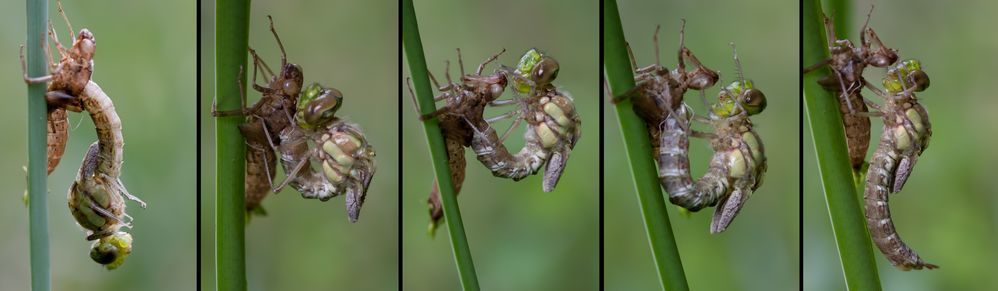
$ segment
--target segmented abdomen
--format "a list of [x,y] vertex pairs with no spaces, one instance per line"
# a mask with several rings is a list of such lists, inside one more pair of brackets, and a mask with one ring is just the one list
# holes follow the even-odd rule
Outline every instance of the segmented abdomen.
[[[357,220],[375,169],[374,159],[376,154],[374,149],[368,142],[362,131],[355,124],[339,121],[335,121],[323,130],[306,134],[304,129],[290,126],[281,133],[280,151],[283,168],[289,177],[293,177],[289,184],[301,193],[304,198],[316,198],[322,201],[326,201],[333,197],[345,194],[349,221],[353,222]],[[310,159],[314,157],[319,161],[322,170],[318,171],[312,168]],[[313,150],[308,149],[308,139],[317,147]],[[300,165],[300,170],[296,173],[291,173]]]
[[886,124],[878,146],[871,160],[867,175],[866,188],[864,194],[865,213],[868,226],[873,240],[879,249],[893,265],[903,270],[928,268],[933,269],[938,267],[922,260],[915,251],[905,244],[897,233],[891,218],[888,202],[888,195],[893,187],[899,159],[901,158],[904,146],[900,148],[894,136],[896,129],[908,134],[902,125],[890,125]]
[[100,151],[98,163],[97,171],[105,175],[115,178],[120,177],[120,170],[123,159],[123,139],[120,119],[116,113],[113,103],[110,98],[106,95],[96,83],[91,81],[87,83],[81,98],[83,109],[89,112],[96,128]]
[[89,147],[77,176],[68,193],[68,204],[73,216],[80,226],[88,230],[88,241],[112,234],[124,225],[122,218],[126,216],[124,200],[116,187],[108,184],[99,177],[100,173],[99,167],[101,158],[100,153],[99,143],[95,142]]
[[658,130],[658,146],[655,150],[658,158],[660,182],[669,194],[670,202],[692,211],[697,211],[705,207],[716,205],[718,198],[727,192],[728,184],[723,171],[724,165],[723,153],[715,153],[711,161],[711,165],[704,177],[694,183],[690,173],[688,153],[689,138],[683,127],[689,128],[691,115],[688,107],[680,106],[675,111],[680,117],[669,115],[664,119],[660,127],[656,126]]
[[64,153],[68,139],[68,114],[66,109],[61,107],[55,108],[50,108],[47,113],[47,173],[50,174],[59,164]]
[[[849,157],[852,167],[857,170],[861,169],[863,163],[866,157],[870,142],[871,123],[869,117],[850,114],[848,106],[842,98],[838,98],[840,107],[839,108],[843,121],[846,138]],[[852,107],[857,113],[864,112],[868,112],[868,108],[864,102],[859,90],[857,90],[849,96],[848,101],[852,103]],[[842,94],[836,91],[837,94]]]
[[489,169],[495,176],[518,180],[536,173],[542,165],[547,165],[545,173],[543,189],[546,193],[552,191],[558,181],[567,161],[568,156],[581,135],[581,120],[575,110],[574,103],[571,98],[557,92],[551,92],[546,96],[538,98],[537,104],[530,104],[524,117],[528,125],[524,134],[525,144],[516,155],[511,154],[498,137],[494,129],[483,121],[479,120],[475,126],[485,129],[476,130],[471,145],[479,161]]
[[[445,142],[451,179],[454,189],[455,195],[460,194],[465,176],[466,162],[464,156],[464,146],[461,140],[445,134]],[[438,184],[434,181],[428,200],[431,219],[431,225],[437,225],[443,217],[443,215]]]

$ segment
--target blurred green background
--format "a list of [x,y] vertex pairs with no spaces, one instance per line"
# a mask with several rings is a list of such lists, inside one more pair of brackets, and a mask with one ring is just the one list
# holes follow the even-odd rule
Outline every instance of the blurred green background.
[[[481,286],[491,290],[597,290],[599,277],[599,207],[598,198],[599,176],[599,81],[598,4],[594,1],[413,1],[429,70],[442,81],[445,60],[451,60],[451,74],[456,79],[458,72],[455,48],[461,48],[466,71],[471,71],[480,63],[503,48],[507,50],[497,63],[513,67],[523,52],[533,47],[539,48],[558,60],[561,68],[555,84],[573,96],[582,122],[582,136],[571,155],[563,176],[555,191],[545,194],[541,189],[541,174],[517,182],[493,177],[468,149],[467,154],[467,177],[459,199],[462,216]],[[406,91],[402,100],[404,149],[403,154],[403,285],[406,290],[456,290],[460,288],[446,226],[439,229],[435,239],[427,235],[428,215],[426,200],[434,178],[424,131],[414,112],[411,98]],[[506,141],[507,147],[515,151],[523,145],[523,126]],[[486,116],[494,116],[510,108],[486,110]],[[511,122],[506,121],[495,127],[504,131]],[[411,75],[407,65],[403,65],[403,76]],[[496,68],[494,62],[485,71],[490,73]]]
[[[347,221],[343,196],[325,202],[304,199],[290,187],[278,195],[272,195],[262,202],[270,216],[254,218],[246,229],[247,277],[250,290],[327,290],[334,287],[343,290],[393,290],[398,288],[398,151],[397,147],[398,91],[394,81],[398,73],[398,13],[396,1],[254,1],[251,8],[249,45],[273,68],[280,64],[280,51],[268,27],[267,14],[272,15],[291,62],[302,66],[306,83],[317,82],[343,91],[345,103],[337,114],[360,125],[377,152],[377,171],[370,186],[360,220],[352,225]],[[201,235],[201,288],[214,291],[214,220],[215,211],[214,121],[208,114],[214,91],[213,42],[214,44],[214,1],[202,1],[201,60],[201,130],[202,134]],[[260,95],[254,92],[248,97],[254,103]]]
[[[721,82],[706,93],[709,100],[715,100],[720,87],[736,80],[730,42],[736,43],[746,78],[752,79],[768,98],[768,106],[762,114],[752,117],[756,129],[763,140],[768,160],[764,183],[752,196],[729,229],[721,234],[711,235],[708,230],[713,208],[700,211],[688,218],[680,215],[677,207],[669,205],[669,213],[686,276],[692,290],[798,290],[799,281],[799,133],[799,101],[795,96],[799,89],[792,81],[798,77],[798,3],[783,1],[695,1],[670,3],[666,1],[620,1],[618,5],[625,36],[634,51],[639,67],[655,62],[652,38],[657,24],[663,25],[659,35],[661,63],[670,69],[676,67],[681,18],[686,18],[686,45],[708,67],[721,72]],[[605,157],[604,242],[606,285],[608,290],[653,290],[661,288],[650,249],[625,153],[615,110],[607,102],[604,108]],[[708,143],[700,139],[691,139],[690,150],[692,174],[699,178],[706,169],[712,152]],[[686,101],[699,114],[705,114],[698,92],[692,91],[686,94]],[[709,131],[707,126],[700,125],[693,127]]]
[[[89,28],[98,41],[93,78],[112,99],[123,125],[125,142],[122,180],[130,191],[149,204],[145,210],[128,201],[128,212],[133,218],[134,251],[121,268],[109,272],[89,258],[90,243],[67,209],[66,194],[89,144],[97,139],[88,114],[70,113],[70,138],[61,164],[48,178],[52,289],[60,290],[194,290],[196,277],[196,180],[195,81],[192,75],[196,67],[196,34],[195,6],[193,1],[130,1],[118,3],[68,0],[63,3],[74,29]],[[5,70],[0,71],[0,86],[8,89],[7,103],[2,110],[7,125],[0,128],[0,147],[6,154],[0,156],[0,192],[4,198],[0,203],[0,240],[0,279],[4,290],[28,290],[30,286],[28,226],[28,211],[21,200],[25,189],[26,141],[26,91],[18,58],[18,45],[25,43],[24,1],[5,1],[0,10],[5,11],[5,23],[0,30],[0,55],[4,56]],[[57,11],[55,1],[49,1],[49,15],[63,44],[70,45],[68,31]]]
[[[998,277],[994,276],[992,265],[998,258],[998,215],[998,199],[993,195],[998,189],[998,180],[991,177],[998,155],[993,149],[998,139],[992,132],[998,117],[992,110],[998,107],[991,80],[998,72],[993,60],[998,48],[998,39],[988,36],[998,24],[992,12],[998,10],[998,3],[985,1],[968,2],[963,5],[953,5],[936,1],[877,1],[870,25],[888,47],[898,49],[902,59],[919,58],[932,81],[931,88],[917,95],[929,114],[934,129],[929,148],[922,155],[902,192],[891,196],[890,207],[895,226],[902,238],[927,261],[941,266],[939,270],[902,272],[895,268],[873,247],[884,290],[998,290]],[[810,130],[805,130],[804,160],[805,290],[844,290],[844,282],[818,172]],[[849,32],[852,41],[858,41],[858,33],[872,2],[860,1],[852,4]],[[869,68],[865,76],[879,87],[885,69]],[[870,155],[874,151],[883,122],[874,119]],[[864,89],[864,97],[882,104],[880,98]]]

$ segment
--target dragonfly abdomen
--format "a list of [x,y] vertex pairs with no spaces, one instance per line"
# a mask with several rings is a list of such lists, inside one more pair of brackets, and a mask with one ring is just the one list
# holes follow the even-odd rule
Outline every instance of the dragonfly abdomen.
[[879,145],[872,158],[867,175],[866,189],[864,193],[865,211],[867,223],[873,240],[879,249],[894,266],[904,270],[929,268],[933,269],[938,267],[922,260],[915,251],[902,241],[893,224],[890,213],[888,202],[888,196],[892,189],[901,152],[896,149],[896,143],[893,136],[894,128],[886,125]]

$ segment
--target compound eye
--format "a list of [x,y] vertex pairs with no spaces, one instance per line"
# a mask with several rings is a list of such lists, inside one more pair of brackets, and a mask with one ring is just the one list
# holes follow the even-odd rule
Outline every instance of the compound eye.
[[109,243],[101,243],[92,248],[90,255],[93,260],[98,263],[104,265],[110,264],[116,260],[118,256],[118,248],[113,245]]
[[284,93],[290,96],[294,96],[299,94],[300,92],[300,83],[293,79],[285,79],[282,85],[282,89]]
[[489,86],[489,91],[493,98],[496,98],[502,94],[504,90],[504,87],[498,84],[493,84]]
[[552,58],[548,57],[543,57],[539,63],[536,66],[532,74],[533,80],[539,84],[549,84],[557,77],[560,67],[557,61]]
[[324,88],[314,100],[310,102],[305,110],[304,116],[306,122],[312,125],[321,125],[335,118],[335,114],[342,104],[342,93],[336,89],[328,88]]
[[929,78],[925,72],[921,70],[917,70],[909,73],[907,80],[908,84],[914,84],[914,91],[919,92],[924,91],[929,86],[930,82]]
[[747,89],[743,94],[744,98],[742,101],[742,105],[746,110],[749,115],[752,115],[760,113],[764,110],[767,105],[766,97],[761,90],[755,89]]
[[694,71],[688,74],[689,77],[690,87],[697,90],[702,90],[708,88],[712,86],[718,81],[719,77],[717,73],[712,71],[708,69],[699,68]]

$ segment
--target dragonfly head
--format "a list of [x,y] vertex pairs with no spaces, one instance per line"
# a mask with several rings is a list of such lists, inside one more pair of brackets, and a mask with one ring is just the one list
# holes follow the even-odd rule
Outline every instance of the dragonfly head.
[[81,59],[86,60],[92,59],[95,53],[95,39],[93,33],[87,29],[83,27],[80,31],[74,43],[73,49],[75,50],[75,54]]
[[342,104],[342,94],[338,89],[324,87],[317,83],[313,83],[305,87],[298,105],[296,117],[298,124],[304,128],[312,128],[325,125],[336,119],[335,114]]
[[[893,49],[881,46],[879,49],[874,52],[869,61],[872,66],[879,67],[886,67],[891,65],[897,62],[898,58],[897,51]],[[876,38],[876,35],[872,28],[868,28],[864,33],[870,38]]]
[[712,109],[715,115],[722,117],[728,117],[740,113],[739,105],[744,109],[749,116],[761,113],[767,105],[766,97],[762,91],[754,87],[754,83],[750,80],[743,81],[737,81],[733,82],[724,88],[720,93],[718,103],[714,105]]
[[[544,54],[535,48],[531,48],[521,58],[514,72],[518,75],[534,82],[537,87],[543,87],[548,85],[556,79],[560,68],[559,63],[553,58]],[[530,91],[530,85],[518,80],[514,80],[518,92],[525,93]]]
[[713,86],[719,79],[719,75],[717,72],[703,66],[699,66],[694,70],[686,73],[687,80],[690,88],[697,90],[702,90]]
[[280,83],[282,92],[288,96],[297,96],[301,91],[303,80],[303,75],[301,67],[296,64],[288,63],[282,67]]
[[[907,88],[912,88],[916,92],[924,91],[930,84],[929,78],[925,72],[921,69],[920,61],[913,59],[909,59],[898,63],[888,68],[888,72],[883,80],[884,87],[890,92],[900,92]],[[904,81],[903,85],[900,80]]]
[[105,266],[109,271],[117,268],[123,263],[125,259],[131,252],[131,247],[132,239],[131,235],[125,232],[117,232],[109,236],[101,238],[93,244],[90,254],[91,258],[96,262]]

